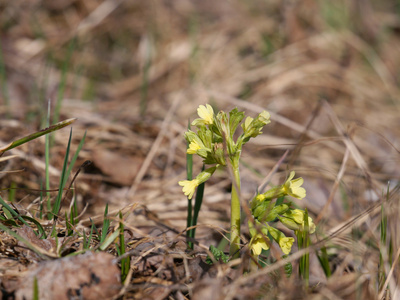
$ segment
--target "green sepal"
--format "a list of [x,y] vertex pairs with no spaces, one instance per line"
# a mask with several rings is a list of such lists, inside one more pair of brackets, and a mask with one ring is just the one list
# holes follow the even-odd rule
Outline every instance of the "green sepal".
[[268,222],[275,220],[278,216],[279,215],[283,214],[285,212],[290,208],[288,204],[282,204],[280,205],[274,206],[272,210],[269,212],[265,218],[265,221]]

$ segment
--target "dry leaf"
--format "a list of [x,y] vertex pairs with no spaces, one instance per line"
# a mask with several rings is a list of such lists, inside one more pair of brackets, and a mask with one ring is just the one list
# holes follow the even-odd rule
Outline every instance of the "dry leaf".
[[108,299],[118,294],[121,286],[120,281],[120,272],[114,261],[114,257],[109,254],[101,252],[98,253],[88,252],[82,255],[66,257],[55,260],[42,262],[30,268],[25,278],[21,280],[20,288],[16,291],[16,300],[26,300],[33,299],[33,290],[35,277],[37,278],[39,293],[39,299],[44,300],[59,299],[57,300],[80,299],[93,300],[104,299]]
[[[43,252],[49,252],[56,247],[56,243],[54,239],[39,239],[35,233],[34,232],[32,228],[26,225],[21,226],[23,227],[17,229],[16,232],[23,238],[34,245],[39,247],[41,249],[46,250]],[[18,248],[18,249],[27,259],[35,261],[39,261],[40,260],[40,256],[31,250],[27,249],[26,250],[26,246],[23,242],[19,241],[18,242],[18,246],[25,247],[23,248]]]
[[95,165],[106,175],[110,176],[112,180],[119,184],[124,185],[131,185],[137,173],[140,166],[138,160],[131,157],[127,157],[117,153],[102,149],[99,149],[95,151],[94,150],[92,159]]

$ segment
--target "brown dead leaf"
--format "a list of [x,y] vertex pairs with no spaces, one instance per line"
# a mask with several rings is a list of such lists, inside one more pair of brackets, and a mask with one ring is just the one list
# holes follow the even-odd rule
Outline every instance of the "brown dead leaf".
[[[39,247],[41,249],[45,250],[45,252],[50,252],[51,250],[56,248],[56,243],[54,239],[39,239],[35,233],[34,232],[32,228],[26,225],[21,226],[23,227],[17,229],[16,232],[23,238],[34,245]],[[36,261],[40,260],[40,256],[31,250],[26,249],[26,245],[20,241],[18,241],[18,246],[25,247],[23,248],[18,248],[18,250],[30,260]]]
[[110,176],[112,180],[119,184],[124,185],[131,185],[138,171],[140,166],[140,162],[136,159],[129,157],[104,149],[98,149],[93,152],[93,161],[96,166],[106,175]]
[[120,272],[114,261],[114,256],[102,252],[98,253],[88,252],[82,255],[62,258],[56,260],[43,262],[30,268],[26,276],[21,280],[20,287],[16,293],[16,300],[27,299],[25,300],[33,299],[33,290],[35,277],[37,278],[39,293],[39,299],[43,300],[52,299],[64,300],[73,299],[84,299],[88,300],[109,299],[118,294],[121,286],[120,281]]

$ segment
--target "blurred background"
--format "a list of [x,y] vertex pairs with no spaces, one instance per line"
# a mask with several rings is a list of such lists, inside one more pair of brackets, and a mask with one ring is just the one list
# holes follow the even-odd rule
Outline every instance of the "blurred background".
[[[393,187],[399,180],[400,117],[399,82],[400,76],[400,2],[364,0],[347,1],[309,0],[200,1],[178,0],[151,1],[91,0],[2,0],[0,4],[0,137],[2,145],[45,126],[50,101],[50,124],[68,118],[78,118],[73,127],[73,152],[86,130],[87,138],[78,163],[89,160],[94,163],[75,181],[80,209],[87,205],[85,216],[102,216],[106,202],[112,212],[137,203],[145,205],[159,220],[178,230],[185,229],[187,201],[176,182],[186,178],[185,161],[186,144],[183,137],[188,123],[196,117],[196,109],[200,104],[211,103],[215,110],[238,108],[253,117],[265,109],[271,113],[271,123],[265,127],[263,134],[245,146],[241,170],[243,177],[242,199],[250,199],[258,186],[288,149],[289,155],[271,178],[271,184],[281,184],[291,169],[306,180],[307,198],[297,204],[308,209],[323,231],[338,226],[376,202],[389,182]],[[204,204],[200,214],[198,236],[203,244],[218,242],[210,225],[228,230],[229,216],[230,183],[226,173],[220,171],[206,186]],[[20,158],[4,167],[8,170],[22,170],[2,177],[1,188],[13,186],[39,189],[44,177],[44,140],[39,139],[19,148]],[[56,189],[70,130],[65,129],[52,135],[51,166],[52,184]],[[21,205],[27,205],[37,197],[37,193],[17,190],[17,198]],[[132,217],[132,225],[145,227],[152,224],[148,217],[139,214]],[[195,175],[200,171],[202,161],[195,159]]]

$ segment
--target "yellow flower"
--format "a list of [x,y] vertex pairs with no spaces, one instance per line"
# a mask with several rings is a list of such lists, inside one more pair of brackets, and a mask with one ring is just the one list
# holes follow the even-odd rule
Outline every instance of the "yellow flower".
[[266,124],[270,123],[270,113],[266,111],[263,111],[263,112],[259,114],[259,118],[261,122],[263,122],[266,126]]
[[195,140],[194,140],[189,144],[189,148],[187,150],[187,154],[196,154],[198,150],[202,149],[201,148],[201,147],[197,141]]
[[279,245],[283,253],[288,254],[291,252],[291,249],[294,242],[294,238],[290,237],[281,237],[279,240]]
[[213,123],[213,119],[214,113],[212,106],[208,104],[205,105],[207,106],[200,105],[198,109],[197,110],[198,114],[205,122],[208,125]]
[[290,210],[290,216],[296,223],[301,224],[304,222],[304,211],[299,209],[292,209],[294,210]]
[[257,256],[261,254],[262,250],[262,249],[267,250],[269,249],[269,240],[267,237],[260,234],[255,234],[257,235],[253,236],[250,242],[250,247],[253,254]]
[[190,199],[192,199],[194,193],[196,188],[200,183],[198,179],[195,179],[190,181],[188,180],[179,181],[178,184],[183,187],[182,190],[185,195]]
[[212,106],[208,104],[205,105],[207,106],[202,105],[201,104],[197,110],[197,112],[200,118],[196,119],[192,122],[192,125],[196,126],[199,125],[209,125],[213,124],[214,120],[214,112]]
[[257,195],[255,199],[260,202],[264,201],[266,198],[267,197],[263,194],[258,194],[260,195]]
[[283,190],[286,194],[299,199],[303,199],[306,195],[306,190],[302,187],[300,186],[302,185],[304,181],[302,177],[295,179],[293,179],[295,175],[295,171],[291,171],[289,178],[287,179],[285,183],[282,187]]
[[[316,225],[313,222],[312,218],[310,217],[308,217],[308,221],[309,231],[310,234],[314,233],[316,229]],[[301,230],[302,230],[306,229],[304,227],[304,221],[303,221],[300,226]]]
[[192,199],[194,193],[197,186],[198,186],[202,183],[206,182],[212,175],[215,171],[217,169],[218,165],[215,166],[207,169],[203,171],[194,179],[190,181],[188,180],[179,181],[178,184],[183,187],[182,190],[185,195],[190,199]]
[[[284,221],[284,224],[291,229],[296,230],[303,230],[305,229],[304,220],[304,211],[299,209],[293,209],[282,215],[285,218],[280,221]],[[316,229],[316,225],[313,222],[312,218],[308,216],[308,220],[309,232],[310,234],[314,233]],[[294,226],[290,226],[290,220],[294,221],[295,222]]]

